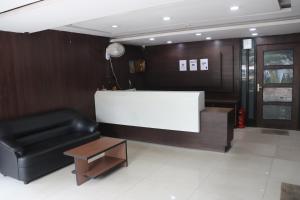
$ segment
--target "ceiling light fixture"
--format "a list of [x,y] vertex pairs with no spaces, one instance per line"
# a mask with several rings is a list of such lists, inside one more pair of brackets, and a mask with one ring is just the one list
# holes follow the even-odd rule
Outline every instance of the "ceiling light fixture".
[[172,44],[172,41],[167,41],[167,44]]
[[258,33],[252,33],[252,36],[258,36]]
[[252,32],[256,31],[256,28],[250,28],[249,31]]
[[211,40],[213,38],[210,37],[206,37],[206,40]]
[[239,6],[233,5],[235,6],[231,6],[230,9],[232,11],[238,11],[239,10]]
[[176,196],[172,195],[171,196],[171,200],[175,200],[176,198]]
[[112,28],[118,28],[118,25],[112,25]]
[[148,40],[153,41],[155,40],[155,38],[151,38]]
[[167,16],[163,17],[163,19],[164,21],[168,21],[172,19],[168,16]]
[[203,33],[197,33],[194,35],[199,36],[203,35],[201,34]]

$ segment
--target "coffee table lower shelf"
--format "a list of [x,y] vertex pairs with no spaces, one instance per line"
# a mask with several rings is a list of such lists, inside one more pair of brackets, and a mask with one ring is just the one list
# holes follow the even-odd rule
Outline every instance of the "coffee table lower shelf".
[[113,168],[118,166],[122,164],[126,164],[127,161],[124,159],[117,158],[108,156],[103,156],[103,157],[96,160],[90,163],[89,164],[89,170],[84,173],[83,175],[89,178],[94,178],[108,171]]
[[[127,144],[126,140],[114,138],[106,137],[101,137],[101,138],[74,148],[64,152],[65,155],[74,157],[76,179],[77,185],[80,185],[91,179],[101,175],[106,172],[118,166],[122,165],[126,167],[128,166],[127,151]],[[100,158],[96,158],[96,156],[103,154]],[[88,161],[93,158],[95,158],[95,160],[91,162]]]

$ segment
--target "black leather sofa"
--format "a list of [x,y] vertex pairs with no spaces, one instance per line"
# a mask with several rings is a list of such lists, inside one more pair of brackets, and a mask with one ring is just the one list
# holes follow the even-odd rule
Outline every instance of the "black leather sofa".
[[64,151],[69,149],[96,139],[100,137],[100,133],[97,130],[97,123],[90,120],[84,117],[76,111],[68,109],[64,109],[46,113],[25,117],[19,119],[0,122],[0,171],[3,175],[12,177],[27,183],[44,175],[68,165],[73,162],[73,158],[62,155]]

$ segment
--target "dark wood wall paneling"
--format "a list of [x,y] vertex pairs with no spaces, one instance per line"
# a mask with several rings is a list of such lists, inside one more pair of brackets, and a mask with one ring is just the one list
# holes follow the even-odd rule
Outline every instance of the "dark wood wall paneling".
[[93,95],[96,89],[102,85],[105,81],[105,67],[104,52],[108,42],[107,38],[98,37],[55,31],[46,31],[32,34],[21,34],[0,32],[0,37],[1,71],[0,75],[1,83],[1,109],[0,118],[4,119],[65,107],[69,107],[77,109],[89,116],[94,118],[94,110]]
[[[4,32],[0,32],[0,119],[7,119],[34,113],[41,112],[64,107],[68,107],[76,109],[89,116],[94,118],[94,93],[97,88],[101,89],[103,85],[108,88],[111,76],[106,76],[110,74],[109,63],[104,59],[105,49],[109,42],[108,38],[56,31],[44,31],[39,33],[29,34],[21,34]],[[124,88],[128,88],[128,59],[140,57],[140,52],[134,47],[128,46],[126,55],[119,60],[115,61],[123,66],[117,65],[116,71]]]
[[14,73],[14,69],[13,46],[13,39],[12,35],[0,33],[0,114],[1,118],[5,118],[13,116],[18,113],[17,108],[17,99],[15,79]]
[[[294,65],[295,70],[294,73],[298,73],[298,74],[294,76],[295,80],[294,79],[294,84],[295,94],[294,92],[295,97],[298,101],[298,102],[294,108],[295,109],[300,113],[300,79],[296,79],[297,78],[295,77],[300,77],[299,63],[300,53],[300,33],[293,33],[295,34],[282,35],[272,36],[260,37],[256,38],[256,44],[258,47],[262,47],[267,48],[273,45],[280,45],[291,44],[296,47],[294,47],[294,55],[295,61]],[[293,119],[293,125],[289,128],[297,129],[295,128],[300,129],[300,118],[297,114],[298,117],[295,119]]]
[[293,33],[295,34],[281,35],[273,36],[257,37],[256,40],[256,45],[270,45],[279,44],[296,43],[300,43],[300,33]]
[[[221,94],[221,96],[228,95],[232,95],[239,96],[240,62],[240,39],[230,39],[228,40],[221,40],[185,43],[166,45],[152,46],[146,47],[145,52],[146,65],[145,82],[146,88],[158,90],[164,89],[171,90],[205,90],[209,94],[215,95],[216,94]],[[178,62],[182,59],[189,61],[191,59],[198,59],[198,72],[179,72]],[[209,58],[209,71],[199,71],[199,58]]]

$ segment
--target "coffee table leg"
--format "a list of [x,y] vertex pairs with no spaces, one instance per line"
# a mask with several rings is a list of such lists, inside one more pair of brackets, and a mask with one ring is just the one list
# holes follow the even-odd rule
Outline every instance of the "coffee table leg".
[[128,166],[127,159],[127,144],[125,143],[123,143],[111,149],[110,150],[105,152],[105,155],[108,156],[122,159],[126,160],[123,165],[127,167]]
[[89,167],[88,162],[89,161],[85,160],[75,158],[75,163],[76,177],[77,185],[80,185],[84,183],[90,179],[84,175],[83,175],[87,170],[88,172]]
[[128,159],[127,146],[127,140],[125,143],[125,150],[126,158],[125,167],[128,167]]

